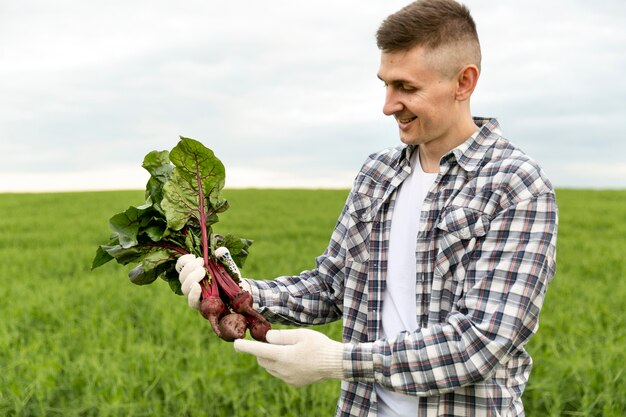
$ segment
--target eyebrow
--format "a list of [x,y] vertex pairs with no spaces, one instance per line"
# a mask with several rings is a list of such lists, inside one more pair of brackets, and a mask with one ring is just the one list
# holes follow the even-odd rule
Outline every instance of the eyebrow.
[[377,78],[382,81],[385,82],[386,82],[381,76],[380,74],[377,74]]
[[396,85],[407,84],[412,85],[413,83],[407,80],[403,79],[392,80],[388,82],[383,79],[380,74],[377,74],[377,78],[387,84]]

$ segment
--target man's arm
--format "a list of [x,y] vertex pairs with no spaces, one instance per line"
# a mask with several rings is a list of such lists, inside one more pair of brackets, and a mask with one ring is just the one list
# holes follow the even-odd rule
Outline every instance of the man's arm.
[[[337,260],[326,253],[317,258],[317,268],[310,271],[304,271],[300,274],[295,276],[283,276],[270,280],[245,280],[253,299],[253,308],[261,312],[269,321],[291,325],[316,325],[331,322],[341,318],[341,308],[343,289],[343,280],[336,265]],[[329,269],[338,270],[330,276]]]
[[346,257],[344,243],[350,220],[348,204],[353,195],[351,192],[336,224],[325,252],[316,259],[316,268],[293,276],[283,276],[270,280],[245,280],[253,299],[253,307],[271,321],[291,325],[316,325],[330,322],[340,319],[342,315],[344,290],[344,265]]

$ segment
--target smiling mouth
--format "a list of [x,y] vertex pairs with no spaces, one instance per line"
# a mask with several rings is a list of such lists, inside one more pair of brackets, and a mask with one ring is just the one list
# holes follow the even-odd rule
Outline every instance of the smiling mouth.
[[401,124],[407,124],[413,121],[418,118],[415,116],[408,118],[402,118],[396,117],[396,120]]

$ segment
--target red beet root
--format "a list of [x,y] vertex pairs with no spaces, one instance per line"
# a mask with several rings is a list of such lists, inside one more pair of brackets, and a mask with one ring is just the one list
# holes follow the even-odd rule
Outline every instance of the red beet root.
[[[211,259],[206,263],[210,281],[205,278],[203,289],[203,298],[200,308],[202,314],[211,324],[216,335],[224,340],[229,341],[245,337],[245,330],[249,327],[251,336],[257,340],[266,342],[266,332],[271,329],[271,325],[263,316],[253,309],[253,302],[251,294],[241,289],[226,271],[223,265]],[[229,314],[231,309],[234,313]]]
[[260,313],[253,309],[253,303],[251,294],[244,290],[242,290],[231,300],[230,304],[233,310],[239,313],[254,317],[261,321],[267,321]]
[[224,340],[230,342],[234,341],[236,339],[240,339],[245,337],[246,330],[248,326],[246,319],[243,315],[236,313],[231,313],[224,316],[219,322],[219,328],[221,335],[220,337]]
[[259,315],[259,318],[255,316],[245,315],[246,319],[248,322],[248,326],[250,330],[250,335],[256,340],[267,343],[266,336],[267,332],[271,329],[271,325],[264,317]]
[[232,298],[230,304],[234,311],[241,313],[250,313],[250,311],[254,311],[252,307],[253,304],[251,295],[247,291],[241,290]]
[[222,337],[219,327],[218,323],[220,319],[223,315],[228,313],[228,310],[226,306],[218,296],[210,296],[202,299],[200,306],[200,312],[204,318],[209,321],[214,331],[218,337]]

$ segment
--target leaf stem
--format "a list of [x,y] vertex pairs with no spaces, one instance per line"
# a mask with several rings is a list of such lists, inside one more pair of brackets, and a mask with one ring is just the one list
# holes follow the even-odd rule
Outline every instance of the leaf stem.
[[205,203],[204,198],[203,187],[201,177],[199,171],[199,166],[197,158],[195,160],[196,178],[198,186],[199,200],[199,214],[200,216],[199,221],[201,230],[202,248],[203,256],[205,267],[208,271],[209,266],[208,247],[208,236],[206,222]]
[[227,272],[222,264],[218,262],[213,262],[212,259],[209,263],[209,271],[213,278],[217,280],[220,288],[224,291],[229,299],[232,299],[240,293],[243,289],[236,284],[232,278]]
[[219,292],[218,285],[216,280],[213,274],[207,271],[207,277],[203,278],[201,282],[202,298],[205,299],[209,298],[213,296],[218,296]]

